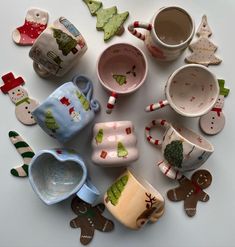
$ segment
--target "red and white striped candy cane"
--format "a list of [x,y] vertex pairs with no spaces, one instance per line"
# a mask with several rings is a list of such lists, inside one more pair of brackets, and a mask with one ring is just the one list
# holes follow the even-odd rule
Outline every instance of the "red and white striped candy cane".
[[166,176],[172,179],[176,179],[177,180],[181,178],[182,178],[183,175],[178,171],[173,168],[170,164],[169,164],[165,162],[167,161],[163,160],[159,162],[158,161],[157,165],[162,173]]
[[145,111],[148,112],[154,111],[158,109],[162,108],[169,104],[167,100],[160,100],[159,102],[151,104],[145,108]]
[[112,92],[110,97],[109,98],[107,105],[107,109],[106,112],[107,114],[111,114],[116,102],[117,96],[118,96],[117,93],[113,92]]
[[136,28],[142,28],[147,30],[150,31],[152,30],[152,25],[148,23],[136,21],[134,22],[128,26],[128,28],[129,32],[138,38],[144,41],[145,39],[145,35],[137,31]]
[[154,120],[145,127],[145,134],[148,141],[153,144],[157,146],[161,147],[162,141],[158,139],[155,139],[151,136],[150,131],[152,127],[156,126],[160,126],[166,128],[170,127],[170,125],[166,120],[160,119],[156,119],[158,120]]

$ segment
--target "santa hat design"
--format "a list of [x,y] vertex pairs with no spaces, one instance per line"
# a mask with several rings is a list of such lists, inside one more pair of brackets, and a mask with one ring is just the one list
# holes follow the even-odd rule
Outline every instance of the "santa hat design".
[[69,110],[69,114],[71,115],[75,110],[74,111],[74,107],[71,107]]
[[8,73],[2,76],[2,79],[4,83],[4,85],[0,87],[3,93],[6,94],[11,90],[12,90],[12,89],[24,84],[25,82],[23,78],[21,77],[15,78],[12,72]]

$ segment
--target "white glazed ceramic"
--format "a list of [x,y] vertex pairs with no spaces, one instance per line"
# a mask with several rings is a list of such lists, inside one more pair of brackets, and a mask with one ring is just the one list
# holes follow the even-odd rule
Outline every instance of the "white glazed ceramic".
[[128,170],[126,170],[111,186],[107,191],[104,196],[104,202],[106,207],[114,217],[124,225],[129,228],[136,230],[140,229],[142,227],[149,221],[153,223],[157,221],[163,215],[164,211],[164,199],[162,196],[153,186],[143,179],[138,177]]
[[[97,74],[100,82],[104,88],[108,90],[112,94],[108,101],[107,108],[107,113],[111,113],[118,95],[123,95],[127,94],[132,93],[142,86],[145,81],[147,75],[148,67],[147,61],[145,56],[143,52],[139,49],[133,45],[126,43],[117,43],[106,48],[101,54],[98,60],[97,65]],[[126,78],[126,81],[120,85],[116,80],[114,76]]]
[[184,116],[189,117],[196,117],[204,115],[212,109],[218,98],[219,94],[219,86],[216,78],[214,74],[208,70],[205,66],[193,64],[185,65],[176,70],[168,79],[165,89],[166,100],[162,100],[157,103],[151,104],[146,107],[146,111],[153,111],[161,108],[169,104],[176,112]]
[[[128,26],[128,30],[135,36],[145,42],[145,44],[152,56],[159,60],[166,61],[170,61],[176,59],[187,47],[191,41],[193,37],[195,30],[194,22],[188,12],[180,7],[174,6],[170,6],[161,8],[156,12],[150,23],[140,22],[136,21]],[[142,28],[147,30],[146,34],[142,34],[135,29],[137,28]]]
[[73,24],[69,22],[66,18],[60,17],[51,25],[47,27],[37,39],[34,44],[29,53],[29,55],[34,61],[33,65],[34,69],[39,76],[43,77],[47,77],[50,75],[62,76],[69,71],[72,67],[78,60],[87,50],[87,45],[83,37]]
[[93,203],[97,198],[99,196],[99,192],[96,188],[88,179],[88,174],[86,166],[82,158],[76,153],[72,150],[58,149],[52,149],[50,150],[43,150],[37,153],[33,158],[29,166],[29,180],[32,187],[35,192],[43,202],[49,205],[62,201],[66,199],[71,195],[76,194],[80,198],[85,201],[89,203]]
[[115,121],[117,122],[112,122],[96,123],[93,129],[93,135],[92,146],[93,150],[92,157],[92,161],[97,164],[101,166],[112,167],[120,166],[124,166],[128,164],[133,161],[137,160],[139,156],[137,145],[137,140],[136,136],[134,132],[134,127],[132,121]]
[[[167,176],[174,179],[178,179],[182,176],[181,172],[189,171],[194,170],[200,167],[209,157],[214,151],[213,145],[202,136],[196,133],[191,130],[184,127],[168,123],[166,120],[158,119],[152,121],[145,129],[146,136],[147,140],[161,150],[163,158],[158,164],[161,171]],[[154,126],[164,127],[165,131],[162,140],[155,139],[151,136],[150,131]]]

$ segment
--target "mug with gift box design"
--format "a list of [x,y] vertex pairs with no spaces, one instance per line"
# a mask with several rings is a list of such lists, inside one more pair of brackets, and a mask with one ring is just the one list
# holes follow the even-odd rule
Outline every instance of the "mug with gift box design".
[[[195,28],[193,19],[187,11],[179,7],[175,6],[161,7],[155,14],[150,23],[136,21],[129,25],[128,29],[131,34],[144,41],[147,48],[153,57],[159,60],[166,61],[170,61],[176,59],[188,46],[194,36]],[[147,30],[145,34],[140,33],[135,29],[140,28]]]
[[84,201],[91,204],[95,201],[100,194],[96,187],[94,186],[88,178],[88,174],[86,166],[84,161],[76,152],[72,150],[58,149],[51,149],[49,150],[42,150],[37,153],[33,158],[29,166],[29,180],[32,187],[35,192],[43,202],[49,205],[57,203],[66,199],[72,195],[75,194]]
[[73,78],[73,80],[64,84],[58,88],[41,104],[32,112],[33,117],[39,125],[46,133],[62,142],[68,141],[95,118],[95,114],[99,111],[100,106],[97,100],[92,99],[92,95],[93,87],[92,82],[85,76],[78,75]]
[[110,212],[120,222],[127,227],[132,229],[137,230],[144,226],[149,221],[153,223],[157,222],[164,212],[164,198],[153,186],[143,179],[133,174],[130,170],[126,170],[108,189],[104,196],[104,201],[105,205]]
[[[213,145],[202,136],[185,127],[174,124],[169,124],[166,120],[158,119],[153,121],[145,128],[145,132],[147,140],[161,150],[163,158],[158,164],[159,169],[167,176],[173,179],[180,179],[182,176],[181,172],[184,172],[194,170],[200,167],[210,156],[214,151]],[[150,131],[154,126],[163,127],[165,130],[162,140],[156,139],[151,136]]]
[[81,34],[76,28],[73,24],[63,17],[61,17],[52,24],[46,28],[36,40],[34,44],[29,53],[29,56],[34,60],[33,65],[34,69],[39,76],[43,77],[47,77],[50,75],[62,76],[69,71],[81,56],[85,53],[87,49],[87,45],[85,40]]
[[134,124],[130,121],[117,121],[113,122],[96,123],[93,129],[93,134],[94,136],[92,142],[93,153],[92,154],[92,161],[97,164],[101,166],[109,167],[124,166],[128,164],[133,161],[137,160],[139,156],[139,152],[137,146],[137,140],[136,136],[134,132]]

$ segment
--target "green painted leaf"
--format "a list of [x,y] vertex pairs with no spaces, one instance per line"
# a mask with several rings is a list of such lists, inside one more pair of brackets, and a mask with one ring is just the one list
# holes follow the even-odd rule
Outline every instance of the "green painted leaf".
[[126,85],[126,76],[124,75],[120,75],[114,74],[113,77],[120,86],[124,85],[125,83]]
[[97,143],[102,143],[104,133],[103,129],[99,129],[98,133],[96,135],[95,139]]
[[120,157],[126,157],[128,155],[128,151],[127,150],[123,144],[122,142],[118,142],[117,151],[117,156]]

